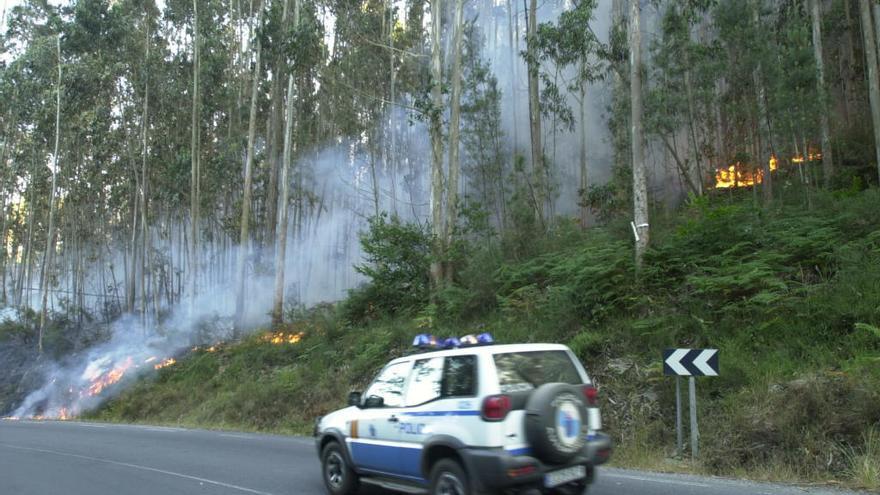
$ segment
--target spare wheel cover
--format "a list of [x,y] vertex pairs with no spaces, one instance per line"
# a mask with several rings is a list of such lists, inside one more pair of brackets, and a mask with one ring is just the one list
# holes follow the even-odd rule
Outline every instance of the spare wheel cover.
[[549,463],[564,463],[582,451],[584,447],[588,430],[587,414],[584,396],[578,387],[563,383],[549,383],[541,386],[533,392],[526,406],[526,433],[527,439],[537,457]]

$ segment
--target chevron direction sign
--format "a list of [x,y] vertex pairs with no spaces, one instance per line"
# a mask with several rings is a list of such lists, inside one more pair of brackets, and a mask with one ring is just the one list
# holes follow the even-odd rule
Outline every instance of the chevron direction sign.
[[686,376],[719,376],[718,349],[666,349],[663,354],[665,375]]

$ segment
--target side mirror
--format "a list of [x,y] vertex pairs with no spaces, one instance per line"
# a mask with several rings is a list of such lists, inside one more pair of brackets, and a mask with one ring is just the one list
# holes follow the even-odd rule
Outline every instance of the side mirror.
[[384,407],[384,398],[379,396],[370,396],[365,400],[364,405],[365,408],[379,408]]
[[360,406],[361,404],[361,392],[356,391],[354,392],[350,392],[348,396],[348,405],[351,406]]

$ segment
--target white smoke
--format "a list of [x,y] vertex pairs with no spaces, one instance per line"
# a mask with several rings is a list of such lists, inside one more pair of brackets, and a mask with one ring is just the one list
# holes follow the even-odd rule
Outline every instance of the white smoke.
[[[97,407],[131,380],[154,369],[161,360],[181,356],[195,346],[207,346],[231,337],[238,288],[235,277],[239,248],[222,229],[211,229],[211,238],[200,246],[197,296],[188,295],[186,275],[189,255],[179,238],[190,228],[184,219],[153,226],[150,250],[167,273],[150,273],[147,294],[136,293],[134,307],[138,309],[143,298],[148,315],[127,314],[105,325],[108,337],[102,343],[44,368],[44,385],[26,397],[13,416],[68,418]],[[411,112],[395,106],[382,122],[394,126],[396,149],[368,154],[364,137],[354,137],[313,152],[300,153],[291,172],[292,190],[311,191],[295,209],[291,204],[287,243],[285,292],[287,307],[339,300],[364,280],[353,268],[363,260],[358,234],[368,226],[367,219],[379,212],[394,214],[408,221],[425,223],[429,215],[429,142],[424,124],[414,122]],[[499,2],[494,13],[470,11],[485,36],[482,58],[489,62],[502,90],[501,110],[507,148],[526,154],[529,145],[526,91],[526,67],[518,52],[511,57],[504,3]],[[109,304],[120,308],[125,300],[123,270],[132,263],[123,251],[111,252],[99,245],[85,271],[86,303],[97,313]],[[261,328],[268,324],[274,293],[271,253],[248,247],[244,321],[246,328]],[[609,97],[604,82],[590,87],[587,122],[575,124],[588,127],[589,171],[592,183],[604,180],[611,165],[610,147],[603,115]],[[557,214],[573,214],[577,209],[579,131],[556,134],[555,176],[559,194]],[[601,0],[592,30],[603,37],[608,31],[610,0]],[[560,10],[550,1],[539,12],[540,21],[555,20]],[[524,50],[524,16],[521,5],[517,12],[519,28],[518,50]],[[64,309],[64,292],[54,292],[50,302],[54,310]],[[152,300],[160,300],[156,319]],[[516,80],[510,61],[516,65]],[[549,144],[549,132],[543,141]],[[71,283],[63,281],[56,288]]]

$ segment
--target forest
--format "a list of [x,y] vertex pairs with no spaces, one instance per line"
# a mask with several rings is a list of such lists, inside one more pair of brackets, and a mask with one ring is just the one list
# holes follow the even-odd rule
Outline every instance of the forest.
[[[712,389],[718,410],[774,381],[794,380],[810,365],[826,371],[877,362],[880,343],[880,291],[863,277],[880,271],[880,227],[875,216],[880,168],[880,4],[870,0],[78,0],[22,0],[3,3],[0,39],[0,366],[0,414],[63,418],[91,413],[103,418],[304,429],[306,411],[249,418],[226,402],[209,414],[169,416],[145,401],[147,381],[106,405],[102,392],[124,377],[159,372],[160,388],[173,369],[188,366],[194,383],[207,379],[197,363],[222,357],[236,341],[245,354],[262,344],[291,344],[293,354],[261,354],[270,368],[297,355],[314,338],[319,351],[337,338],[348,347],[310,356],[290,384],[327,380],[338,358],[354,364],[343,375],[363,382],[388,354],[363,335],[394,347],[418,328],[451,331],[476,325],[494,327],[511,339],[567,341],[577,353],[613,367],[623,358],[650,364],[663,345],[712,344],[744,355],[753,344],[775,349],[765,357],[783,363],[759,376],[743,368]],[[857,405],[856,397],[877,403],[875,371],[843,385],[824,375],[809,392],[815,401],[843,386],[853,424],[815,441],[843,443],[854,459],[880,448],[880,406]],[[632,409],[613,432],[642,446],[666,440],[651,409],[621,398]],[[796,446],[787,436],[766,458],[791,467]],[[712,472],[761,464],[750,456],[724,461],[710,455]],[[859,480],[852,465],[830,463],[819,472]],[[822,321],[792,341],[784,314],[797,322]],[[326,391],[307,400],[309,414],[335,402]],[[880,486],[879,462],[853,486]],[[734,424],[748,424],[749,413],[726,408]],[[813,457],[791,475],[807,479]]]

